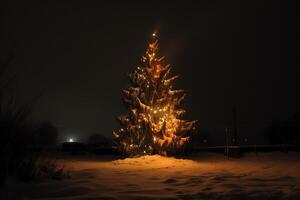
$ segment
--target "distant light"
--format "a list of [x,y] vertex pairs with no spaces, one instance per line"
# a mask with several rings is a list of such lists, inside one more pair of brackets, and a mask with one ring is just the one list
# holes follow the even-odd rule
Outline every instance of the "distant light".
[[68,141],[69,142],[74,142],[74,139],[73,138],[69,138]]
[[156,37],[156,32],[152,33],[152,36],[155,37]]

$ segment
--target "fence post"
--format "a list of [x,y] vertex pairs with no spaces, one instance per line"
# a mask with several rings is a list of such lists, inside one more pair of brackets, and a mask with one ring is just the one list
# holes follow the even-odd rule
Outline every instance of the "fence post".
[[229,154],[228,143],[229,141],[228,134],[229,136],[228,132],[228,128],[225,128],[226,140],[226,145],[225,150],[226,148],[225,152],[227,157],[228,160],[229,158]]
[[286,153],[287,155],[288,151],[287,144],[285,142],[284,147],[284,153]]

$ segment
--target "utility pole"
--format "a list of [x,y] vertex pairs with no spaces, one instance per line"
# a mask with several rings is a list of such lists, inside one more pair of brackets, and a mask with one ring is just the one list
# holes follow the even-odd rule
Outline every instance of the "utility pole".
[[237,112],[236,105],[235,105],[232,110],[233,118],[233,132],[234,146],[238,145],[237,144]]
[[229,147],[228,149],[229,143],[229,128],[226,127],[225,129],[226,143],[225,152],[228,160],[229,156]]

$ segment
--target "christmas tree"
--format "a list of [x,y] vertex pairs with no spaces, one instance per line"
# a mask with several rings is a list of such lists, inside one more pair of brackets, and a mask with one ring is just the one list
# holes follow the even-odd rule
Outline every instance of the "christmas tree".
[[128,115],[122,115],[117,118],[121,125],[120,129],[113,133],[113,139],[118,150],[122,153],[128,156],[133,156],[157,154],[166,155],[173,152],[182,147],[189,141],[188,132],[194,129],[194,125],[196,121],[188,121],[180,119],[186,110],[178,108],[185,97],[184,90],[176,90],[172,88],[173,81],[179,77],[170,75],[171,68],[169,64],[164,64],[164,57],[158,57],[158,41],[157,34],[153,32],[151,40],[144,56],[142,56],[141,63],[129,76],[131,85],[127,89],[123,90],[123,99],[128,108]]

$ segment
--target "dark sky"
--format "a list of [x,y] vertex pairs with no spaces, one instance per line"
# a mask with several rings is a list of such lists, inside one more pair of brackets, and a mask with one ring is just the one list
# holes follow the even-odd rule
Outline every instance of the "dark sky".
[[128,84],[127,73],[137,65],[146,47],[150,35],[153,30],[159,30],[161,55],[166,55],[166,59],[173,67],[174,74],[181,74],[176,86],[186,89],[188,95],[184,105],[187,109],[186,119],[198,119],[198,127],[211,129],[232,126],[232,108],[236,105],[239,127],[254,131],[250,134],[258,135],[274,119],[286,119],[295,112],[299,112],[299,35],[297,29],[299,23],[296,13],[296,7],[283,1],[263,1],[256,1],[190,1],[163,3],[156,1],[150,1],[142,3],[104,3],[100,1],[29,1],[19,2],[10,1],[2,3],[1,60],[13,53],[14,59],[11,65],[11,72],[16,75],[11,87],[21,104],[37,96],[41,96],[34,112],[36,120],[51,120],[59,129],[63,138],[71,136],[80,139],[92,132],[100,133],[110,137],[111,133],[117,126],[115,115],[126,113],[121,100],[121,90]]

